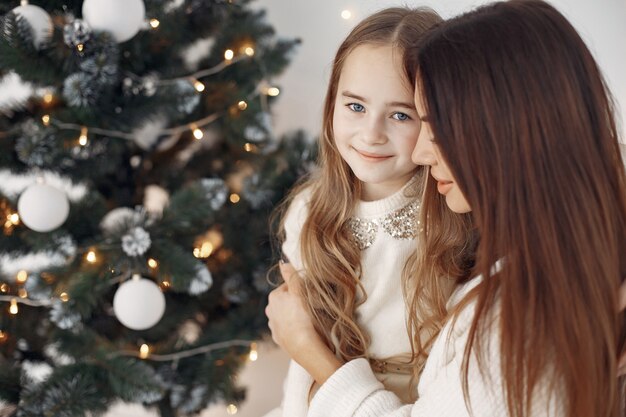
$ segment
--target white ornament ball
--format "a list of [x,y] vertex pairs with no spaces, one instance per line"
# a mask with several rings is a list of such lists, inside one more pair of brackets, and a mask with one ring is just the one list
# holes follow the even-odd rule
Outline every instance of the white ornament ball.
[[145,23],[145,6],[143,0],[85,0],[82,7],[82,15],[84,20],[90,25],[93,30],[100,30],[110,32],[118,43],[124,42],[135,36]]
[[19,215],[22,222],[29,228],[38,232],[49,232],[61,226],[66,220],[69,214],[70,205],[66,194],[62,191],[52,186],[45,184],[34,184],[30,186],[20,195],[17,206]]
[[17,7],[12,10],[15,14],[26,20],[33,30],[33,35],[34,45],[38,50],[41,46],[41,45],[51,39],[53,32],[53,26],[51,18],[45,10],[35,5],[26,4]]
[[113,303],[113,307],[115,315],[120,322],[125,326],[133,330],[145,330],[157,324],[164,314],[165,308],[165,298],[159,287],[152,281],[135,275],[132,279],[127,281],[120,285],[114,296]]

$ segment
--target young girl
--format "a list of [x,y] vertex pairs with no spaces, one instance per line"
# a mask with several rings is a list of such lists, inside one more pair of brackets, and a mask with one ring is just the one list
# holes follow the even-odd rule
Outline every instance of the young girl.
[[[406,402],[414,400],[414,390],[410,386],[413,370],[423,358],[413,357],[406,325],[406,310],[400,277],[407,260],[415,253],[419,202],[416,197],[423,182],[417,180],[418,171],[410,156],[418,135],[420,123],[415,110],[412,82],[403,70],[404,51],[429,28],[441,20],[434,12],[426,9],[391,8],[379,12],[367,18],[355,27],[339,48],[334,61],[324,107],[322,136],[320,142],[319,171],[292,192],[288,210],[283,222],[285,237],[282,251],[303,277],[302,294],[317,330],[334,354],[345,361],[366,357],[382,383]],[[312,376],[292,361],[286,381],[282,412],[285,417],[305,416],[314,389]]]
[[[419,399],[412,405],[404,405],[378,382],[363,359],[343,361],[331,354],[316,334],[299,297],[300,280],[283,266],[287,284],[272,292],[267,310],[274,337],[322,386],[311,402],[309,417],[368,416],[525,416],[616,417],[620,415],[617,370],[617,354],[624,351],[626,329],[623,312],[618,312],[618,289],[626,274],[626,175],[620,154],[611,103],[599,69],[577,32],[557,10],[539,0],[520,0],[486,6],[446,22],[427,34],[417,52],[407,54],[407,66],[417,72],[416,103],[422,126],[412,160],[431,168],[423,199],[421,217],[423,229],[417,278],[429,282],[417,287],[412,299],[420,299],[422,289],[434,286],[445,266],[445,250],[438,245],[446,226],[440,215],[445,206],[457,214],[470,213],[474,225],[465,232],[466,252],[475,254],[475,262],[457,276],[458,286],[448,303],[450,316],[431,349],[418,387]],[[413,332],[420,330],[419,319],[412,322]]]

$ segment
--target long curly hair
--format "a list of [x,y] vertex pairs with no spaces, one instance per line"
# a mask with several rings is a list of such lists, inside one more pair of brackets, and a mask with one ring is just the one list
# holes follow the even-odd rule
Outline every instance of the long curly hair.
[[[284,214],[294,197],[304,191],[310,192],[306,218],[299,237],[303,269],[300,273],[303,278],[303,295],[318,332],[336,355],[346,361],[365,356],[369,343],[368,337],[356,323],[354,313],[357,306],[365,300],[366,295],[360,282],[360,268],[361,252],[348,232],[346,225],[360,196],[361,184],[341,156],[335,144],[333,130],[333,116],[339,79],[345,60],[354,49],[362,45],[391,45],[401,54],[435,24],[441,21],[440,17],[431,9],[388,8],[366,18],[355,27],[340,46],[334,59],[323,110],[322,133],[319,141],[318,170],[294,188],[278,210],[283,216],[279,232],[284,239]],[[413,85],[413,81],[407,77],[407,84]]]

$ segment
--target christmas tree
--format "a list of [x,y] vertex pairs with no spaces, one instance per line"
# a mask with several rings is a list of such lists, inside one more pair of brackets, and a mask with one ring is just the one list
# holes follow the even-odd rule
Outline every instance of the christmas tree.
[[272,209],[313,158],[301,132],[277,140],[271,129],[270,105],[279,91],[271,79],[285,68],[298,40],[279,40],[261,11],[253,10],[248,0],[49,0],[28,2],[0,1],[0,77],[16,74],[33,89],[29,99],[0,107],[0,402],[6,415],[51,417],[97,415],[119,400],[157,409],[161,416],[193,415],[217,400],[235,406],[244,400],[245,390],[234,383],[237,370],[256,355],[256,342],[266,334],[265,302],[271,287],[266,277],[273,260],[269,220]]

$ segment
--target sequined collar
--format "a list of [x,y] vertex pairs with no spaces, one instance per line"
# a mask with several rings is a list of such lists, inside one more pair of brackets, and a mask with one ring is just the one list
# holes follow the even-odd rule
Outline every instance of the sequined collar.
[[352,217],[348,220],[347,225],[360,250],[366,249],[372,245],[376,237],[379,228],[381,228],[388,234],[396,239],[414,239],[417,235],[417,217],[420,205],[418,201],[413,201],[405,206],[383,217],[374,219],[364,219],[356,217]]

